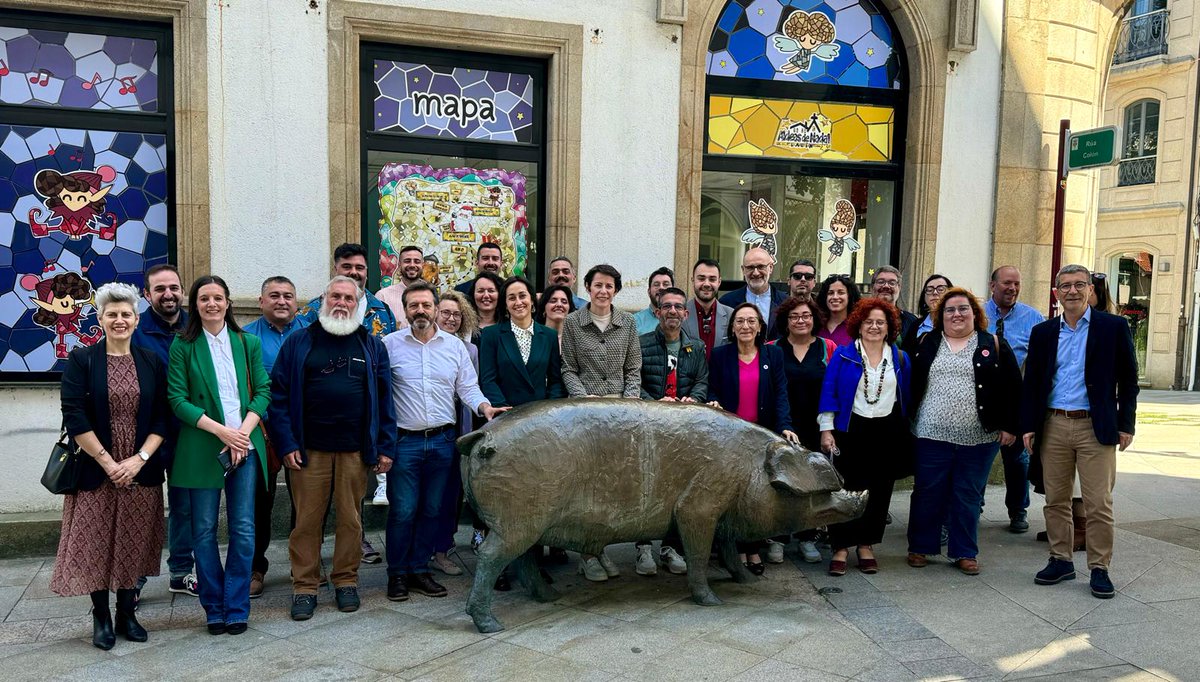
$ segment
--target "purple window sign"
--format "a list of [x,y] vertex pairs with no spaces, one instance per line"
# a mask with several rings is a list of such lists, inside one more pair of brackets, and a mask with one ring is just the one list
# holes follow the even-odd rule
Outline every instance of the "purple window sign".
[[372,130],[380,132],[394,132],[414,135],[523,143],[533,143],[533,80],[530,75],[461,67],[441,66],[386,60],[374,60],[375,97]]

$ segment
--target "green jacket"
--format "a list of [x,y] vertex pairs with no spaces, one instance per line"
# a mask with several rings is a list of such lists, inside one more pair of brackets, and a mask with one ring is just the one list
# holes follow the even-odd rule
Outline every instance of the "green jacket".
[[[217,437],[195,426],[205,414],[218,423],[224,422],[213,361],[205,338],[202,333],[195,341],[188,341],[176,336],[169,352],[167,399],[173,412],[182,423],[170,473],[170,485],[186,488],[217,489],[224,487],[223,471],[216,457],[224,445]],[[262,417],[266,413],[270,400],[270,380],[263,366],[260,339],[250,334],[230,332],[230,341],[235,368],[237,373],[242,418],[252,411]],[[266,445],[260,425],[249,435],[262,470],[264,487],[267,479]],[[250,374],[253,391],[246,383]],[[247,371],[246,359],[250,362],[251,372]]]

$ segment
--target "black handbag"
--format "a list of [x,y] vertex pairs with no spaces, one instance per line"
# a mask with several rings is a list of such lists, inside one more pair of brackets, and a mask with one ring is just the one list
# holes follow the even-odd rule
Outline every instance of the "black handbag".
[[41,483],[50,493],[59,495],[74,494],[77,490],[81,466],[80,458],[82,455],[78,446],[67,434],[65,427],[61,432],[60,438],[54,445],[44,472],[41,479]]

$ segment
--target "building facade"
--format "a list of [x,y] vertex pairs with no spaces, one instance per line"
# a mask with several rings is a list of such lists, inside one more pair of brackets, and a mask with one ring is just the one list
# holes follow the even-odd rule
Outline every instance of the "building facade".
[[[992,267],[1015,263],[1025,272],[1025,301],[1047,309],[1058,120],[1089,128],[1104,121],[1104,87],[1127,0],[957,0],[940,4],[904,0],[514,0],[482,6],[465,0],[265,0],[253,3],[184,0],[15,0],[0,16],[0,144],[9,187],[0,204],[0,458],[13,474],[0,480],[0,512],[34,511],[58,504],[35,484],[59,420],[54,374],[59,352],[87,342],[95,317],[81,288],[73,300],[78,330],[58,339],[56,326],[35,322],[39,282],[72,273],[92,286],[114,279],[138,283],[144,266],[165,260],[179,264],[186,283],[201,273],[222,274],[247,314],[264,276],[285,273],[308,296],[328,278],[331,247],[344,241],[365,242],[378,254],[371,283],[387,283],[396,247],[414,240],[438,256],[429,270],[445,286],[468,276],[474,247],[486,240],[502,244],[508,273],[524,273],[540,285],[550,258],[567,254],[581,270],[608,261],[627,275],[622,307],[642,307],[645,275],[663,264],[685,274],[697,257],[718,257],[729,286],[739,280],[739,253],[751,243],[775,248],[779,281],[793,258],[813,258],[822,274],[845,271],[863,283],[880,264],[896,264],[906,272],[905,301],[912,305],[920,279],[936,270],[983,295]],[[1099,171],[1073,175],[1068,194],[1064,262],[1095,262]],[[72,176],[92,209],[65,231],[40,172]]]

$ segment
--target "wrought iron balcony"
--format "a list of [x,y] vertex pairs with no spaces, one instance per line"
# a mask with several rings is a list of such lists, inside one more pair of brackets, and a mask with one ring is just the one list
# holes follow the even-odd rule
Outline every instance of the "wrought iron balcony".
[[1146,156],[1119,161],[1117,186],[1128,186],[1150,184],[1155,183],[1156,156]]
[[1151,56],[1166,54],[1168,50],[1169,10],[1164,9],[1126,18],[1122,23],[1117,39],[1115,52],[1112,63],[1116,65],[1131,62]]

